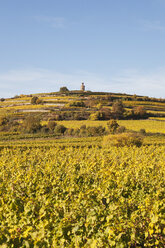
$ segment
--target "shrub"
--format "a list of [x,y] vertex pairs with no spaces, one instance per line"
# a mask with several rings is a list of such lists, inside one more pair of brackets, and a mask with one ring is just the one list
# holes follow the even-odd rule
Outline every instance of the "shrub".
[[42,104],[44,102],[42,100],[38,98],[36,101],[36,104]]
[[96,100],[91,98],[91,99],[86,100],[85,102],[85,106],[89,108],[91,108],[97,105],[97,101]]
[[94,112],[96,113],[92,113],[89,117],[89,119],[94,121],[97,120],[103,120],[104,118],[104,114],[101,112]]
[[20,127],[19,121],[18,123],[13,117],[5,116],[7,117],[1,117],[0,120],[0,131],[18,131]]
[[[52,117],[47,120],[50,121],[56,121],[61,120],[61,115],[57,114],[55,114],[53,113]],[[50,110],[50,112],[54,112],[54,110]]]
[[135,107],[133,111],[134,115],[138,117],[136,118],[142,118],[146,116],[146,111],[143,106],[137,106],[139,107]]
[[98,127],[92,126],[86,127],[86,125],[83,125],[79,128],[75,128],[77,129],[70,128],[65,131],[65,134],[68,135],[73,136],[86,137],[97,136],[101,136],[105,134],[105,128],[101,126],[96,126]]
[[69,136],[73,136],[74,134],[74,129],[72,128],[67,128],[65,132],[65,134]]
[[123,105],[121,101],[115,101],[112,106],[112,112],[115,118],[122,118],[123,117],[124,109]]
[[8,118],[3,116],[4,117],[0,117],[0,126],[4,126],[5,125],[9,122]]
[[80,113],[80,111],[75,113],[70,117],[74,120],[81,120],[85,119],[85,112],[81,111]]
[[8,126],[8,131],[13,131],[14,132],[19,131],[20,127],[21,127],[19,122],[13,118],[12,117],[8,119],[7,128]]
[[123,113],[123,117],[126,119],[133,119],[134,117],[134,115],[133,110],[127,110]]
[[64,132],[65,132],[67,128],[65,126],[61,125],[56,125],[54,130],[55,134],[60,135],[60,134],[64,134]]
[[116,129],[116,133],[121,133],[125,132],[126,129],[125,126],[120,126]]
[[[84,136],[84,135],[82,135],[82,130],[80,130],[79,128],[73,129],[73,133],[72,134],[73,136]],[[85,135],[86,136],[86,135]]]
[[107,121],[107,126],[110,133],[114,134],[119,126],[119,125],[116,120],[112,120],[108,122]]
[[85,103],[82,101],[73,101],[68,104],[66,104],[70,107],[85,107]]
[[95,120],[99,120],[99,116],[98,112],[97,112],[90,114],[89,119],[95,121]]
[[80,128],[81,129],[83,130],[86,129],[86,125],[81,125]]
[[37,96],[33,96],[31,99],[31,104],[36,104],[36,103],[38,99],[38,97]]
[[104,108],[106,107],[102,108],[98,111],[101,113],[102,113],[102,120],[110,120],[112,118],[112,114],[110,109],[108,108]]
[[30,133],[34,133],[41,130],[42,127],[40,121],[39,117],[37,117],[30,115],[31,116],[27,116],[22,125],[24,131]]
[[133,133],[121,133],[123,134],[109,135],[104,137],[103,141],[103,145],[108,145],[106,146],[113,145],[114,145],[118,147],[129,146],[129,147],[131,146],[135,146],[139,147],[141,146],[143,141],[141,136],[138,135]]
[[31,104],[35,105],[36,104],[40,104],[44,102],[36,96],[33,96],[31,100]]
[[43,126],[41,129],[41,132],[44,133],[48,133],[49,132],[49,128],[47,126]]
[[87,129],[86,125],[84,125],[80,126],[80,127],[77,131],[77,132],[80,137],[84,137],[88,136],[87,133]]
[[80,137],[84,137],[88,136],[87,133],[88,133],[86,129],[84,129],[80,128],[79,131],[79,135]]
[[52,121],[50,120],[47,125],[48,130],[52,132],[54,131],[55,127],[57,124],[55,121]]
[[96,107],[98,107],[96,108],[100,110],[103,106],[102,103],[98,103]]
[[140,129],[139,133],[143,135],[147,134],[146,133],[146,130],[144,129]]
[[86,128],[87,137],[88,136],[101,136],[105,134],[105,128],[102,126],[93,127],[95,126],[90,126]]

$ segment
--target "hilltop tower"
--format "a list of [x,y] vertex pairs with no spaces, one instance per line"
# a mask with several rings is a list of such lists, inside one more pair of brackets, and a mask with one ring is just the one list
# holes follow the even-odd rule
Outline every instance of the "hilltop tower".
[[83,82],[81,85],[81,91],[85,91],[85,84]]

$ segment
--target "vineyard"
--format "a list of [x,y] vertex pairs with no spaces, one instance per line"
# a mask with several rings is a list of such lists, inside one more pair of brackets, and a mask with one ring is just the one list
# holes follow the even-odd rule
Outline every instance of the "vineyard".
[[164,199],[165,183],[164,157],[165,149],[164,145],[158,146],[152,145],[139,148],[135,147],[130,148],[126,147],[119,148],[115,147],[108,148],[96,145],[90,146],[87,144],[83,147],[75,147],[71,145],[67,147],[52,147],[48,145],[44,147],[40,146],[34,148],[25,146],[19,147],[1,148],[0,164],[1,168],[0,177],[1,200],[0,217],[1,222],[0,229],[0,243],[1,247],[163,247],[165,240],[165,217],[164,219],[165,204]]
[[[165,160],[164,156],[165,152],[165,104],[164,100],[114,94],[108,95],[95,93],[83,96],[73,91],[71,95],[38,94],[33,100],[38,101],[37,105],[32,103],[32,96],[18,96],[12,99],[2,99],[0,105],[0,218],[0,248],[16,248],[20,247],[27,248],[80,248],[127,248],[146,247],[159,248],[164,247],[165,241]],[[123,98],[124,109],[121,116],[116,115],[114,111],[116,98]],[[104,115],[105,119],[96,119],[100,117]],[[147,110],[141,109],[141,104]],[[115,120],[110,118],[115,116]]]
[[0,57],[1,61],[0,74],[0,248],[165,248],[165,48],[165,0],[35,0],[0,0]]
[[[123,126],[130,130],[138,131],[143,128],[148,132],[155,133],[159,132],[161,133],[165,133],[165,121],[161,119],[159,121],[153,120],[119,120],[118,123]],[[62,124],[69,128],[73,127],[74,125],[74,128],[80,128],[82,124],[83,125],[92,126],[97,126],[101,125],[105,127],[106,127],[107,123],[107,121],[95,121],[85,120],[83,121],[58,121],[59,124]]]

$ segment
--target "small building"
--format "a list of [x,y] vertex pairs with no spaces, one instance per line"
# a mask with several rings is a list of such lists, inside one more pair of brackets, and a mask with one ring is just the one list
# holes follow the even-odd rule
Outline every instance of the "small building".
[[83,82],[81,85],[81,91],[85,91],[85,84]]

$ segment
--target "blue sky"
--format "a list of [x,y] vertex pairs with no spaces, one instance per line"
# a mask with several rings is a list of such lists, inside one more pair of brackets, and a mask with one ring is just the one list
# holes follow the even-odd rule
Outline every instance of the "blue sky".
[[165,0],[13,0],[0,1],[0,97],[10,97],[20,93],[28,94],[33,93],[58,91],[61,86],[66,86],[70,89],[79,89],[81,82],[85,82],[86,90],[99,91],[117,92],[158,97],[165,97]]

